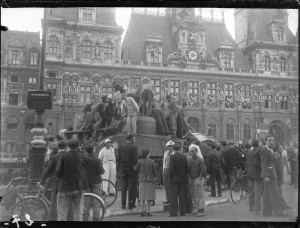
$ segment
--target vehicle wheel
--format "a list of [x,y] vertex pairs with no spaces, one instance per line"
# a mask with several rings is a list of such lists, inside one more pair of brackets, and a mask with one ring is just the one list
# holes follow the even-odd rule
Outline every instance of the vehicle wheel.
[[[102,179],[102,181],[100,185],[101,187],[102,193],[101,191],[100,197],[104,200],[106,207],[109,207],[114,204],[117,198],[117,189],[115,185],[111,181],[106,179]],[[107,187],[106,188],[108,187],[108,192],[106,192],[107,190],[103,188]]]
[[155,206],[155,200],[152,200],[151,202],[151,206]]
[[[20,221],[28,221],[28,219],[29,219],[33,221],[46,221],[48,212],[48,207],[46,203],[41,199],[37,198],[34,196],[27,196],[22,199],[15,204],[12,208],[10,212],[12,216],[17,216],[16,218],[20,219]],[[28,216],[29,214],[30,218]]]
[[230,195],[231,199],[234,204],[238,204],[240,201],[242,197],[243,193],[243,187],[240,181],[238,180],[236,180],[232,183],[230,191]]
[[91,193],[84,193],[84,198],[83,217],[83,221],[102,221],[105,213],[106,208],[105,207],[105,203],[98,195]]

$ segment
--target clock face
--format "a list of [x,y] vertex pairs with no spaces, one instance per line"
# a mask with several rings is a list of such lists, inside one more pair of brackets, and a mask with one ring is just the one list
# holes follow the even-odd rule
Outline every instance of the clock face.
[[189,51],[188,55],[190,60],[194,61],[195,60],[198,58],[198,55],[196,51],[194,50],[190,50],[192,51]]

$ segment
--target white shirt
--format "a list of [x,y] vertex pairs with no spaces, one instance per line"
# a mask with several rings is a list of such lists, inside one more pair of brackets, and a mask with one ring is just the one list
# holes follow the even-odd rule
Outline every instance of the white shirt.
[[107,149],[107,147],[105,147],[100,150],[98,158],[102,160],[103,164],[108,163],[106,162],[113,161],[115,163],[116,163],[115,152],[114,154],[114,149],[111,147]]
[[287,158],[287,151],[284,149],[282,153],[282,157],[285,158]]
[[203,158],[203,156],[201,151],[198,145],[194,144],[191,144],[189,147],[189,149],[194,148],[196,148],[198,152],[197,151],[197,156],[199,156],[202,160]]
[[169,150],[167,150],[167,152],[166,150],[164,154],[163,165],[163,169],[168,168],[169,168],[170,158],[171,155],[175,153],[173,150],[169,156]]

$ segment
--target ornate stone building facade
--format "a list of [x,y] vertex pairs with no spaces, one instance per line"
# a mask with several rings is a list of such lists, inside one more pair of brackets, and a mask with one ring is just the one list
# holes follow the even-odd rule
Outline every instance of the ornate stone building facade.
[[[196,16],[193,9],[168,9],[164,12],[159,11],[151,12],[133,10],[123,43],[121,43],[122,28],[115,23],[115,9],[107,8],[76,8],[56,9],[47,10],[47,34],[45,72],[45,88],[53,92],[54,106],[52,111],[47,111],[45,115],[45,126],[48,131],[48,136],[55,136],[61,129],[76,125],[81,118],[84,105],[93,101],[100,102],[100,98],[105,95],[111,98],[113,91],[112,87],[114,82],[123,86],[130,92],[146,83],[153,83],[156,104],[164,102],[166,94],[171,94],[179,104],[187,103],[186,113],[191,125],[200,132],[211,135],[220,140],[235,141],[247,140],[255,137],[258,124],[263,123],[268,125],[270,134],[273,134],[278,142],[283,143],[298,139],[298,46],[297,39],[288,29],[286,12],[274,9],[268,10],[255,10],[239,9],[235,10],[236,30],[236,41],[231,37],[225,26],[224,15],[221,20],[214,19],[213,10],[209,19],[203,18],[200,9],[200,15]],[[3,121],[12,113],[11,107],[20,110],[26,106],[12,106],[8,104],[8,88],[1,87],[2,103],[7,109],[2,116],[1,130],[5,132],[7,128]],[[12,67],[6,63],[12,59],[7,53],[1,66]],[[9,73],[2,71],[1,80],[9,80]],[[1,144],[6,151],[8,142],[6,138],[1,138]],[[1,42],[1,52],[8,53],[8,47]],[[21,117],[19,113],[16,117],[19,124]]]

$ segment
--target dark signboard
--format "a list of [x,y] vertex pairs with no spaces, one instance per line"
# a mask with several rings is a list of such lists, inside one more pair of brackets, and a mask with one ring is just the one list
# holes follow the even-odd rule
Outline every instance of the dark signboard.
[[27,100],[27,105],[29,109],[47,109],[52,110],[52,92],[50,91],[28,91]]

